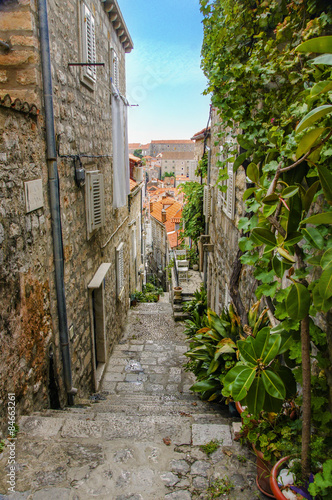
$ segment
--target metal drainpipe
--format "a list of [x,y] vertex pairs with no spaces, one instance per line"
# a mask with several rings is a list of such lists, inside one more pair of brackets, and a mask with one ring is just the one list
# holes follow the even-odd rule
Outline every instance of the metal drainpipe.
[[69,336],[67,320],[66,303],[64,284],[64,263],[62,243],[62,234],[60,210],[58,171],[54,123],[52,82],[47,8],[46,0],[38,0],[41,58],[43,82],[43,89],[45,112],[48,175],[53,238],[53,244],[55,271],[55,278],[57,298],[59,333],[61,348],[64,380],[68,398],[68,405],[74,404],[74,396],[78,390],[72,386],[72,376],[70,352],[69,347]]

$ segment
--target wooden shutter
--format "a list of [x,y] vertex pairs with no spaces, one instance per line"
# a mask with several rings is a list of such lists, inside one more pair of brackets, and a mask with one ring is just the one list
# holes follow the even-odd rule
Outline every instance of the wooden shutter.
[[95,230],[103,226],[105,218],[104,201],[104,189],[103,174],[97,171],[87,172],[86,176],[87,202],[87,209],[88,233],[91,233]]
[[228,177],[229,177],[227,181],[227,196],[225,210],[227,215],[232,219],[234,218],[235,196],[235,185],[234,180],[233,163],[228,163]]
[[[95,21],[94,17],[90,11],[84,3],[83,6],[83,52],[84,62],[91,63],[96,63],[96,51],[95,28]],[[84,75],[94,82],[96,81],[96,66],[84,66]]]
[[112,82],[118,91],[120,86],[119,67],[119,59],[117,54],[115,50],[113,49],[111,49],[112,69]]
[[123,288],[124,284],[124,256],[123,252],[124,248],[124,244],[123,242],[117,247],[116,252],[116,278],[117,296],[119,297]]
[[209,186],[204,186],[203,199],[203,213],[206,218],[210,217],[211,213],[211,195]]

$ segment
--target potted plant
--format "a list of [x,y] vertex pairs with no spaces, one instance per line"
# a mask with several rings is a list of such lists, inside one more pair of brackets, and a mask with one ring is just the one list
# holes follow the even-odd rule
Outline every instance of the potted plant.
[[174,288],[173,286],[174,298],[178,300],[182,299],[181,298],[182,292],[182,287],[180,286],[175,286]]

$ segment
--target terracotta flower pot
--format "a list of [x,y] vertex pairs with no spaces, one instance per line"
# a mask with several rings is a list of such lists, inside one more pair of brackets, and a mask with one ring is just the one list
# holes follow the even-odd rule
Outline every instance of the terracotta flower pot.
[[174,287],[173,289],[174,293],[174,297],[178,299],[181,299],[182,289],[182,287],[178,286],[179,287]]
[[270,481],[271,471],[272,467],[270,463],[263,458],[263,454],[259,449],[258,451],[253,444],[253,449],[256,455],[256,460],[257,472],[256,483],[258,488],[262,493],[271,498],[275,498],[272,492],[270,485]]
[[245,407],[243,407],[239,401],[236,401],[235,404],[237,410],[240,416],[241,416],[241,415],[245,409]]
[[280,489],[277,480],[277,478],[279,470],[283,463],[287,462],[289,459],[289,457],[284,457],[278,461],[273,467],[271,471],[270,480],[270,486],[276,500],[287,500]]

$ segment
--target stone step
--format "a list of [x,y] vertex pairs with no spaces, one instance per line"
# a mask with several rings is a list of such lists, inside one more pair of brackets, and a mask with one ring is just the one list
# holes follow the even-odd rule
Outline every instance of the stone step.
[[202,414],[194,416],[184,413],[161,415],[131,415],[120,413],[106,413],[98,413],[98,415],[82,418],[77,413],[50,417],[36,415],[28,416],[22,416],[19,420],[20,432],[28,434],[30,439],[38,441],[47,438],[51,438],[55,440],[72,439],[79,441],[83,439],[92,438],[107,441],[121,439],[132,439],[136,441],[152,441],[159,442],[169,437],[173,444],[182,445],[190,445],[192,441],[192,429],[198,429],[209,426],[218,433],[219,429],[227,435],[230,442],[223,444],[231,446],[231,426],[232,422],[228,419],[218,418],[207,419],[206,415]]
[[186,319],[190,319],[190,315],[188,313],[180,312],[181,311],[177,312],[175,310],[173,316],[175,321],[177,322],[181,321],[185,321]]

